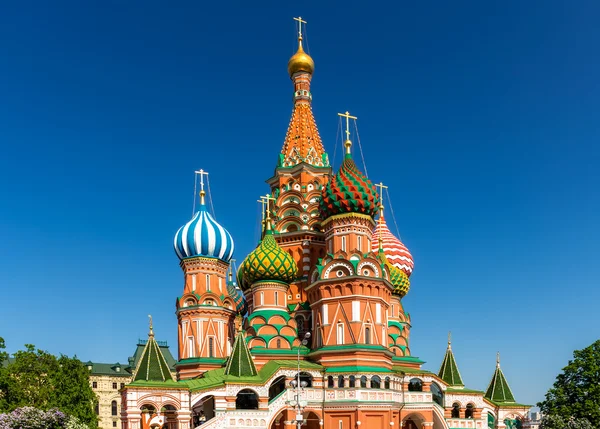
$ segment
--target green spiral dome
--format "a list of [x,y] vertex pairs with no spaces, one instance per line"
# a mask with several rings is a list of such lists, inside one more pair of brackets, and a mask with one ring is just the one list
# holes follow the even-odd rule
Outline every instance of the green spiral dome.
[[247,256],[240,270],[243,274],[243,279],[246,287],[260,281],[277,281],[286,283],[290,283],[295,280],[297,272],[297,266],[293,258],[278,245],[273,235],[273,233],[269,228],[258,247]]

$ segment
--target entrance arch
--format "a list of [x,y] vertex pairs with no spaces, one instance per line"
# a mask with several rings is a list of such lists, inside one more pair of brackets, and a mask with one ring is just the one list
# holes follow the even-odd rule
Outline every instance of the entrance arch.
[[205,422],[215,417],[215,400],[214,396],[210,395],[204,397],[193,405],[192,410],[193,427],[196,427]]

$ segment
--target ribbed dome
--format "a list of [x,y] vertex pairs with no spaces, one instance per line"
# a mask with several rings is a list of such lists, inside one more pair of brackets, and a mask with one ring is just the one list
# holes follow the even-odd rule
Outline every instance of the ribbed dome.
[[366,214],[372,217],[377,213],[379,201],[379,197],[374,185],[356,166],[350,155],[347,155],[338,173],[323,187],[322,196],[320,203],[320,210],[325,218],[334,215],[345,213],[359,213]]
[[378,240],[379,236],[381,236],[383,249],[388,261],[397,268],[402,270],[409,278],[412,273],[414,266],[414,261],[412,256],[404,244],[396,237],[391,233],[383,217],[381,217],[373,234],[372,247],[372,252],[378,252],[379,245]]
[[256,249],[249,254],[244,262],[243,271],[243,280],[248,284],[253,284],[259,281],[277,281],[289,283],[295,280],[297,272],[297,266],[291,255],[280,248],[275,239],[272,231],[268,229],[262,241]]
[[229,232],[214,220],[214,218],[208,212],[204,203],[202,203],[199,209],[190,221],[181,227],[177,232],[174,239],[174,248],[179,259],[200,256],[218,258],[228,263],[234,253],[234,242]]

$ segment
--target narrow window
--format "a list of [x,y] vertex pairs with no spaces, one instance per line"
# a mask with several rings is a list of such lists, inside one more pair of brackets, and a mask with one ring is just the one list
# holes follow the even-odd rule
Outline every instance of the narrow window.
[[470,403],[468,404],[467,404],[465,412],[465,418],[471,418],[471,420],[474,416],[474,405]]
[[357,239],[358,246],[358,250],[362,252],[362,236],[358,236]]
[[277,349],[280,349],[281,347],[281,340],[279,339],[276,340],[276,345]]
[[458,403],[454,403],[452,406],[451,417],[454,418],[460,418],[460,404]]
[[328,324],[328,308],[327,304],[324,304],[322,308],[322,310],[323,324],[326,325]]
[[329,253],[333,253],[333,239],[331,239],[328,244],[328,247]]
[[354,375],[350,375],[349,378],[349,387],[353,387],[352,388],[356,387],[356,377]]
[[98,386],[96,381],[95,380],[92,384],[94,385],[92,386],[94,389],[98,387]]
[[365,344],[371,344],[371,328],[368,326],[366,326],[365,329]]
[[343,375],[339,375],[338,378],[338,388],[343,388],[344,386],[344,377]]
[[209,339],[209,357],[214,357],[214,339],[215,338],[211,337]]
[[275,305],[278,305],[278,293],[276,290],[274,293],[275,301]]
[[260,304],[261,306],[264,305],[264,292],[260,292]]
[[352,321],[360,321],[360,301],[356,300],[354,301],[352,301]]
[[116,428],[117,426],[117,421],[113,421],[112,424],[112,426]]
[[381,311],[381,305],[380,303],[376,303],[376,323],[381,323],[382,316]]
[[376,376],[371,377],[371,386],[369,387],[379,389],[381,388],[381,381],[380,377],[375,375]]
[[341,245],[342,251],[346,251],[346,237],[344,236],[342,237],[341,238]]
[[343,422],[344,421],[340,420],[338,422],[338,429],[343,429]]
[[362,388],[366,388],[367,386],[367,377],[363,375],[360,379],[360,387]]
[[112,383],[112,387],[113,389],[117,389],[118,387],[117,388],[117,383],[115,382],[116,383]]
[[97,402],[94,407],[95,414],[98,415],[99,415],[99,405]]
[[111,403],[111,415],[113,416],[117,416],[117,401],[113,400]]
[[206,274],[205,279],[206,277],[206,291],[209,292],[211,291],[210,282],[210,275]]
[[120,383],[120,387],[122,390],[125,386],[125,383]]
[[337,344],[343,344],[344,342],[344,327],[343,323],[338,323],[337,326]]
[[195,337],[191,336],[189,337],[188,338],[188,357],[193,358],[194,356],[194,338]]
[[384,383],[384,388],[386,389],[390,389],[390,377],[386,377]]
[[195,291],[196,289],[196,276],[195,274],[191,276],[192,278],[192,291]]

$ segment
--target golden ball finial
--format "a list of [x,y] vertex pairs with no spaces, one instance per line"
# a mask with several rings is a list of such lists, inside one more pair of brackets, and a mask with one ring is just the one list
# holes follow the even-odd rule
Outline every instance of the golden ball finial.
[[313,75],[314,69],[314,61],[308,54],[304,52],[302,45],[302,40],[300,37],[298,51],[291,57],[288,63],[288,72],[291,78],[295,73],[302,71]]

